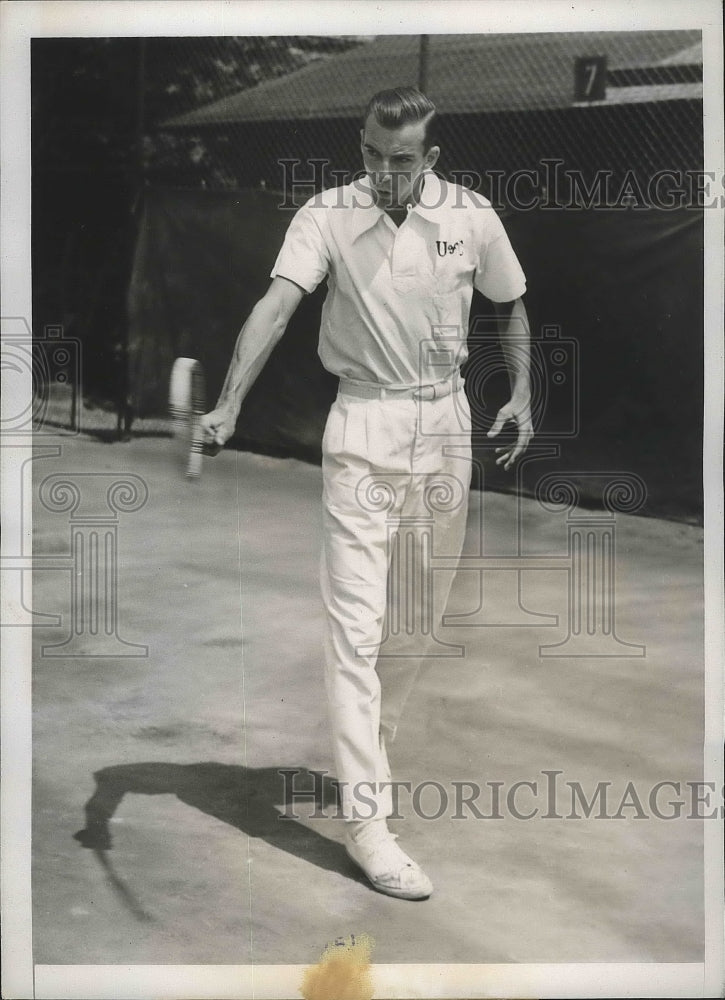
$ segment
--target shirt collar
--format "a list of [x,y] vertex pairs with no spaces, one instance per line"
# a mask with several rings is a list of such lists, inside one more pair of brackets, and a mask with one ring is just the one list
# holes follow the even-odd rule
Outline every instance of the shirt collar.
[[425,171],[424,176],[424,184],[421,194],[421,201],[413,207],[412,212],[420,215],[428,221],[438,223],[440,219],[440,213],[442,209],[448,206],[451,196],[450,186],[444,178],[432,171]]
[[[369,179],[366,175],[355,180],[352,185],[353,193],[352,240],[356,240],[363,233],[374,226],[386,213],[374,203]],[[419,215],[428,222],[438,222],[440,209],[448,201],[449,193],[447,182],[432,171],[425,171],[423,188],[420,202],[412,207],[411,212]]]
[[351,186],[353,211],[352,216],[352,241],[356,240],[361,234],[374,226],[385,213],[375,204],[369,178],[365,175],[354,180]]

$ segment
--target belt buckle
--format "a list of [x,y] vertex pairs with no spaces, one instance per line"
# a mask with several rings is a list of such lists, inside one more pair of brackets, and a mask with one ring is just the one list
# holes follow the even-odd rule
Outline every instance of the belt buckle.
[[413,394],[413,398],[417,400],[434,400],[436,397],[436,389],[435,385],[426,385],[418,388]]

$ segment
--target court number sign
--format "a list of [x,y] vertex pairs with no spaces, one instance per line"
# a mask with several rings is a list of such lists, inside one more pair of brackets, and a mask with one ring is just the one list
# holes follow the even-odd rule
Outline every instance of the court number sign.
[[607,61],[606,56],[588,56],[575,58],[575,93],[574,98],[575,102],[587,102],[604,100],[606,95],[606,83]]

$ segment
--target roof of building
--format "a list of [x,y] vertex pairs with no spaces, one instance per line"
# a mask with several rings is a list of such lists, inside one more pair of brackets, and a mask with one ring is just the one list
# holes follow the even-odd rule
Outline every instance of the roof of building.
[[[426,90],[441,114],[568,108],[574,104],[574,62],[577,57],[607,56],[607,71],[654,68],[660,70],[651,80],[639,78],[631,87],[621,75],[616,85],[608,86],[604,103],[629,101],[626,91],[631,90],[631,100],[664,100],[702,95],[702,85],[696,79],[682,78],[675,67],[702,65],[701,34],[699,30],[661,31],[430,35],[428,43],[428,70]],[[245,122],[333,118],[359,116],[367,96],[380,89],[418,82],[420,35],[381,36],[337,56],[314,62],[295,72],[225,98],[165,122],[165,126],[180,127]]]

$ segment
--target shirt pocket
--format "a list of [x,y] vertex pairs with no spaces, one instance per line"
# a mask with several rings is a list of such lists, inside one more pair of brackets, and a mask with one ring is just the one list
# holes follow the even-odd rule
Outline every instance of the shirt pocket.
[[451,239],[447,240],[443,239],[436,240],[435,247],[435,257],[434,280],[435,294],[441,297],[448,296],[459,291],[471,283],[474,267],[469,241],[464,237],[456,240]]

